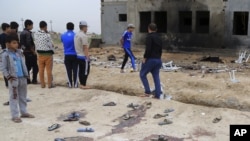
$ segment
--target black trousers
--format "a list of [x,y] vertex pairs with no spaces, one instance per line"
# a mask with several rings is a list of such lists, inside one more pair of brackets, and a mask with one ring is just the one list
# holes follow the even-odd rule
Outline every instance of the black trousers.
[[[33,83],[37,82],[37,75],[39,70],[38,68],[37,59],[37,55],[35,55],[32,53],[28,52],[24,52],[26,64],[26,66],[29,74],[32,68],[33,75],[32,77],[32,81]],[[28,83],[30,83],[30,79],[28,79]]]
[[4,77],[5,85],[7,88],[8,86],[8,81],[6,77]]
[[86,86],[87,80],[90,70],[90,62],[85,60],[78,59],[78,63],[79,71],[78,76],[79,74],[79,80],[81,85]]
[[65,55],[64,62],[66,68],[68,80],[68,85],[71,89],[73,87],[77,88],[78,86],[78,81],[77,83],[78,79],[77,80],[78,73],[77,75],[78,69],[78,63],[77,56],[75,55]]

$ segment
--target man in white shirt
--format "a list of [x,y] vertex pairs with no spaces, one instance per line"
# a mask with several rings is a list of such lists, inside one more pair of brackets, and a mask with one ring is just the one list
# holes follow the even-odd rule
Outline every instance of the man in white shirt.
[[90,71],[90,67],[89,50],[89,43],[88,36],[86,35],[88,28],[87,22],[83,21],[81,21],[79,25],[80,31],[75,35],[74,40],[75,47],[77,55],[79,70],[79,74],[80,88],[83,89],[89,89],[90,87],[86,85],[88,76]]

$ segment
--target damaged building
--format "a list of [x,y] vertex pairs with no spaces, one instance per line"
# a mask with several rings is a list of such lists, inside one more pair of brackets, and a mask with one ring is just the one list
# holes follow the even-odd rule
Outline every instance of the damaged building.
[[153,22],[158,25],[158,32],[161,33],[166,48],[172,46],[180,48],[192,47],[217,48],[224,48],[233,49],[241,47],[246,47],[250,46],[250,24],[249,20],[250,4],[250,0],[101,0],[101,13],[102,39],[105,44],[114,45],[118,44],[122,34],[128,23],[133,23],[136,27],[133,40],[134,44],[139,45],[144,44],[147,31],[147,27],[149,23]]

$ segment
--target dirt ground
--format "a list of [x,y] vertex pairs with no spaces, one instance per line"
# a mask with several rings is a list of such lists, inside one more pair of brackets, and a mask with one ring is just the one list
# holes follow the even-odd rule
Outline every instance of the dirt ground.
[[[249,93],[250,89],[248,85],[250,81],[247,77],[250,73],[248,68],[248,64],[243,65],[233,64],[229,61],[237,59],[234,57],[221,57],[224,63],[220,63],[200,62],[199,59],[203,56],[209,54],[199,53],[169,53],[165,52],[163,55],[163,62],[167,62],[173,60],[176,65],[182,67],[182,69],[170,72],[161,72],[160,76],[165,93],[172,96],[172,100],[158,100],[147,98],[136,97],[144,92],[139,77],[139,72],[129,73],[130,68],[126,68],[126,73],[120,73],[119,66],[122,60],[123,54],[122,50],[118,47],[92,48],[91,53],[93,61],[91,71],[88,82],[94,89],[89,90],[73,89],[66,88],[66,75],[64,65],[61,61],[63,58],[62,49],[60,45],[55,56],[54,73],[54,81],[58,86],[53,89],[42,89],[37,85],[28,85],[28,97],[33,100],[28,104],[29,111],[37,117],[33,119],[23,119],[23,123],[19,124],[13,123],[10,119],[9,106],[2,106],[0,122],[1,141],[51,141],[57,138],[74,137],[79,137],[81,141],[89,140],[100,141],[150,141],[150,139],[163,135],[171,141],[225,141],[229,140],[229,125],[234,124],[250,124],[250,104]],[[89,121],[95,132],[91,133],[78,133],[76,129],[86,127],[76,122],[62,122],[65,117],[73,111],[80,113],[81,119]],[[156,114],[163,114],[163,111],[168,108],[176,109],[166,117],[174,122],[169,125],[158,126],[158,122],[164,121],[165,118],[156,119],[152,118]],[[0,103],[4,103],[8,98],[8,91],[4,86],[2,77],[0,80]],[[236,76],[240,83],[230,82],[228,70],[237,69]],[[139,60],[143,54],[143,48],[134,48],[134,54]],[[141,104],[141,108],[133,111],[126,106],[131,103]],[[50,132],[46,129],[54,123],[62,124],[60,128]],[[202,74],[201,68],[205,68],[206,72],[210,70],[226,70],[226,72],[214,73],[207,73]],[[117,61],[107,62],[107,56],[111,54],[116,56]],[[134,117],[128,120],[124,120],[120,117],[127,113],[132,114]],[[111,107],[106,107],[102,105],[113,100],[118,105]],[[145,102],[152,102],[152,108],[145,109]],[[223,118],[217,123],[212,123],[213,119],[220,116]],[[153,88],[151,75],[148,76]],[[66,141],[74,141],[74,139],[67,138]]]

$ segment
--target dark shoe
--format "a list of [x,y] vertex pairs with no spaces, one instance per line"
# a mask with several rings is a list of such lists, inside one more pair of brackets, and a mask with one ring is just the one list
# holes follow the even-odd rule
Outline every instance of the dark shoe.
[[110,102],[103,104],[103,106],[116,106],[116,103],[114,102]]
[[9,101],[6,102],[2,104],[5,106],[8,106],[9,105]]
[[54,85],[52,85],[48,87],[49,89],[57,87]]
[[48,126],[48,131],[52,131],[59,128],[60,126],[60,124],[55,124],[51,125],[49,128]]
[[32,84],[38,84],[38,81],[36,80],[32,80]]
[[14,118],[12,118],[12,121],[16,123],[21,123],[23,121],[18,117]]
[[90,126],[91,125],[90,122],[86,121],[79,121],[79,123],[86,126]]
[[31,80],[29,79],[27,79],[27,84],[31,84]]
[[35,116],[31,114],[27,113],[26,114],[22,114],[21,117],[22,118],[35,118]]

